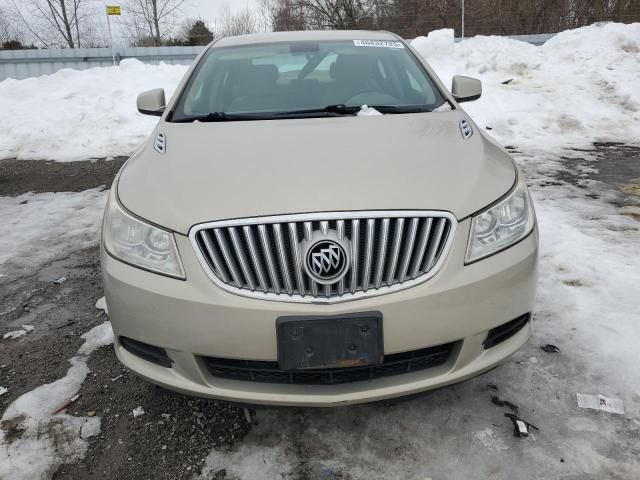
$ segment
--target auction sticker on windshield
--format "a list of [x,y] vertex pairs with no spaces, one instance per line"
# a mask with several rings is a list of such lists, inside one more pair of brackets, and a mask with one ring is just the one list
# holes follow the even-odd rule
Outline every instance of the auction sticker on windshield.
[[354,40],[354,45],[360,47],[367,47],[390,48],[399,48],[401,49],[405,47],[402,42],[395,41],[375,40]]

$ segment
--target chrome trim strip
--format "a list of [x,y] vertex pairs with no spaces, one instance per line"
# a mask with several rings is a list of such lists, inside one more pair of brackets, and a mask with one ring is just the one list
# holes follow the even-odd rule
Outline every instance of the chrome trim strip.
[[359,247],[360,219],[352,219],[352,237],[351,241],[352,249],[352,253],[351,276],[350,288],[351,294],[355,294],[358,284],[358,272],[359,266],[358,262],[359,258]]
[[243,284],[242,280],[237,270],[235,263],[231,257],[226,240],[223,233],[221,232],[219,228],[214,229],[214,234],[220,246],[223,257],[227,265],[235,283],[238,288],[242,288]]
[[400,282],[404,282],[406,279],[407,272],[411,258],[415,252],[414,251],[414,244],[418,226],[420,218],[414,217],[411,222],[410,226],[409,235],[405,249],[404,257],[401,264],[399,273],[397,277]]
[[373,253],[373,249],[375,234],[375,219],[371,218],[367,220],[365,252],[365,259],[362,283],[362,289],[366,292],[369,288],[372,265]]
[[427,259],[424,269],[428,271],[433,262],[437,252],[437,247],[439,243],[444,232],[444,228],[447,222],[441,219],[437,221],[436,232],[434,236],[428,251]]
[[413,265],[412,265],[410,273],[410,278],[413,279],[417,276],[423,261],[427,246],[429,238],[433,220],[432,218],[428,218],[422,227],[419,239],[418,248],[419,253],[415,256]]
[[228,230],[231,238],[233,247],[240,264],[241,269],[247,282],[247,283],[252,291],[255,290],[255,284],[254,282],[243,253],[241,247],[237,231],[237,227],[230,227]]
[[380,244],[380,250],[378,256],[378,263],[376,271],[376,275],[374,285],[375,290],[381,287],[383,274],[385,265],[386,254],[388,239],[388,235],[390,223],[390,219],[385,217],[382,221],[382,230]]
[[[304,221],[304,236],[306,241],[309,242],[311,241],[313,233],[312,224],[310,221]],[[313,297],[317,296],[318,289],[318,285],[310,276],[309,278],[311,291]],[[301,261],[306,262],[306,258]]]
[[250,226],[244,226],[243,229],[244,235],[248,245],[250,254],[257,277],[259,285],[265,294],[268,293],[268,287],[264,273],[257,252],[257,246]]
[[275,236],[278,256],[285,284],[285,288],[287,292],[287,294],[292,295],[293,293],[293,289],[289,272],[287,263],[285,247],[282,233],[281,229],[281,225],[279,223],[273,225],[273,229]]
[[304,275],[302,268],[302,263],[296,224],[295,222],[289,222],[288,224],[290,240],[290,248],[294,255],[295,272],[295,276],[297,284],[298,293],[304,297],[305,293]]
[[258,226],[261,243],[267,262],[268,272],[270,277],[274,292],[279,295],[280,292],[280,287],[275,266],[273,259],[273,256],[269,242],[268,235],[266,229],[266,225],[262,224]]
[[[267,301],[281,301],[293,303],[326,304],[333,304],[340,303],[394,293],[423,283],[438,273],[447,258],[455,237],[458,223],[456,218],[451,212],[432,210],[379,210],[375,211],[358,211],[322,212],[245,218],[208,222],[195,225],[189,230],[189,236],[196,255],[206,275],[219,287],[223,290],[239,296]],[[405,282],[370,290],[366,292],[360,291],[330,298],[322,297],[317,297],[317,283],[315,287],[314,299],[297,294],[289,295],[284,293],[278,294],[271,292],[266,293],[236,288],[224,282],[217,277],[202,253],[196,239],[198,234],[201,230],[227,227],[256,225],[259,227],[274,223],[299,222],[304,224],[306,233],[308,222],[310,228],[312,221],[329,220],[346,220],[351,221],[372,218],[385,218],[396,219],[410,217],[419,217],[449,219],[450,227],[442,252],[437,261],[430,270],[414,279],[410,279]],[[206,231],[201,238],[206,238]]]
[[395,229],[393,244],[391,252],[392,253],[391,262],[387,276],[387,284],[390,286],[392,283],[395,276],[401,246],[404,227],[405,218],[398,218],[395,223],[396,225],[396,231]]
[[[337,234],[339,240],[344,240],[345,236],[345,221],[343,220],[337,220],[336,224]],[[344,278],[343,276],[338,283],[338,295],[341,295],[340,296],[344,294]]]

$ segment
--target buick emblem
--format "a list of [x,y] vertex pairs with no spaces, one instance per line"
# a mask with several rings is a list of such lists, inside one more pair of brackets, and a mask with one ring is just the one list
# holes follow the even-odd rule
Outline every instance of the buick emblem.
[[310,277],[319,284],[331,284],[340,280],[347,272],[349,265],[349,258],[348,251],[344,243],[331,235],[327,236],[317,236],[307,243],[304,260],[305,264],[305,269]]

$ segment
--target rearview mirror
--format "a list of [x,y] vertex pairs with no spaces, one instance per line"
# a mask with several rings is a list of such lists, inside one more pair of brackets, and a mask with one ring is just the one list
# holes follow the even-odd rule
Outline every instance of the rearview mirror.
[[165,91],[161,88],[146,91],[139,94],[137,98],[137,108],[139,112],[146,115],[161,116],[166,108]]
[[452,84],[452,93],[457,102],[465,102],[477,100],[482,95],[482,85],[480,80],[474,78],[457,75],[453,77]]

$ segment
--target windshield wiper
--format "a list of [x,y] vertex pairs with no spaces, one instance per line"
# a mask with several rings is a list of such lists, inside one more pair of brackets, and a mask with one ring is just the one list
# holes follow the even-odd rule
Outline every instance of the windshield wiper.
[[176,123],[187,123],[196,121],[203,122],[221,122],[232,121],[255,120],[260,120],[274,118],[272,114],[232,114],[224,112],[212,112],[205,115],[193,116],[171,120]]
[[323,116],[331,116],[354,115],[360,110],[361,106],[347,106],[343,104],[334,104],[319,108],[285,111],[272,114],[277,117],[316,116],[318,115]]

